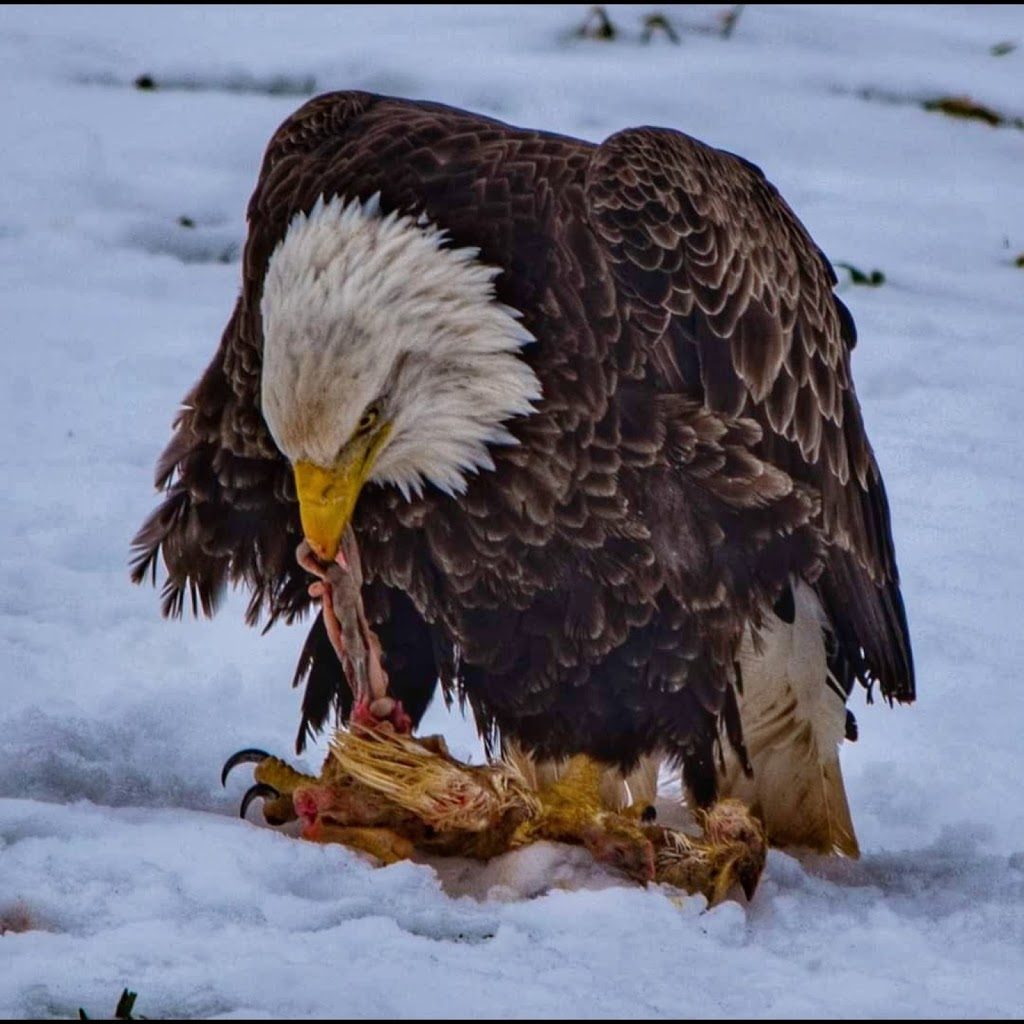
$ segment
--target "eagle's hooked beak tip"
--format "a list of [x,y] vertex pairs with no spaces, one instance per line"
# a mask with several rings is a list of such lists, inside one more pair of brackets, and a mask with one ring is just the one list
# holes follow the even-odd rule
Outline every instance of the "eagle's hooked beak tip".
[[323,563],[328,563],[333,560],[335,553],[331,551],[330,546],[306,535],[306,540],[315,556]]

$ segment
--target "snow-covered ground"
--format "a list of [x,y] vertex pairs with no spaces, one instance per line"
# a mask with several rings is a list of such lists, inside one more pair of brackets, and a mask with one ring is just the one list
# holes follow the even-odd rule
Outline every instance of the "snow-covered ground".
[[[685,38],[639,40],[644,6],[609,8],[623,34],[611,43],[572,38],[587,6],[57,7],[0,7],[0,681],[0,1017],[109,1016],[123,986],[139,991],[137,1012],[152,1017],[1019,1017],[1024,1011],[1024,694],[1022,503],[1024,499],[1024,268],[1024,132],[924,111],[921,100],[965,94],[1010,117],[1024,117],[1024,10],[1022,6],[747,6],[731,39],[704,32],[724,7],[663,8]],[[864,855],[859,862],[801,861],[774,851],[754,902],[706,909],[703,899],[610,883],[579,850],[541,848],[466,883],[409,863],[376,870],[342,849],[304,844],[235,818],[244,772],[222,791],[217,774],[226,755],[247,744],[288,753],[298,719],[298,695],[288,687],[305,626],[260,634],[242,625],[243,594],[230,599],[214,621],[162,622],[157,593],[128,583],[128,541],[156,500],[150,480],[177,404],[210,357],[235,298],[246,201],[269,134],[310,92],[351,87],[447,101],[511,121],[599,139],[626,125],[667,124],[744,155],[763,166],[833,260],[885,273],[883,287],[842,286],[861,333],[853,364],[868,427],[887,481],[919,674],[918,705],[895,710],[854,697],[862,739],[844,750],[844,767]],[[472,726],[437,709],[429,717],[463,755],[476,750]],[[132,87],[146,73],[161,87],[152,92]]]

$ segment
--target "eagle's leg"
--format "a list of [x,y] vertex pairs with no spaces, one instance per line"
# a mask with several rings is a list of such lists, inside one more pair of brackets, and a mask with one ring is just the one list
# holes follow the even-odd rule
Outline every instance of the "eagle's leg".
[[540,806],[539,814],[520,828],[517,840],[523,844],[542,839],[586,846],[597,861],[613,866],[636,880],[646,883],[655,878],[654,850],[636,816],[608,809],[602,790],[606,767],[586,755],[576,755],[568,760],[556,779],[540,785],[537,796]]

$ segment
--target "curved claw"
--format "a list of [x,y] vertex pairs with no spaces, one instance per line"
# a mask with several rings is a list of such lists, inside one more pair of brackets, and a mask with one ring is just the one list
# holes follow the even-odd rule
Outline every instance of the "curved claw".
[[222,786],[226,786],[228,776],[232,770],[240,764],[247,763],[259,763],[271,757],[268,753],[257,748],[247,748],[237,752],[227,759],[222,769],[221,780]]
[[281,794],[273,787],[264,783],[256,783],[247,790],[242,799],[240,807],[240,817],[245,820],[247,811],[254,799],[261,798],[268,800],[278,799]]

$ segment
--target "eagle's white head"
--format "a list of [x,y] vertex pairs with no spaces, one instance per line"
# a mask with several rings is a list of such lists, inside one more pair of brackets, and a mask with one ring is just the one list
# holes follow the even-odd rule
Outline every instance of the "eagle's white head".
[[262,381],[262,410],[275,442],[293,464],[305,537],[322,558],[333,558],[362,486],[368,481],[398,486],[408,499],[428,482],[451,494],[465,490],[467,474],[494,467],[489,446],[516,443],[505,424],[512,417],[529,414],[541,392],[537,377],[518,352],[532,338],[515,311],[495,300],[493,282],[500,270],[480,263],[476,249],[446,247],[446,233],[421,218],[381,213],[376,197],[367,201],[319,200],[309,214],[297,214],[269,261],[261,305],[264,337]]

